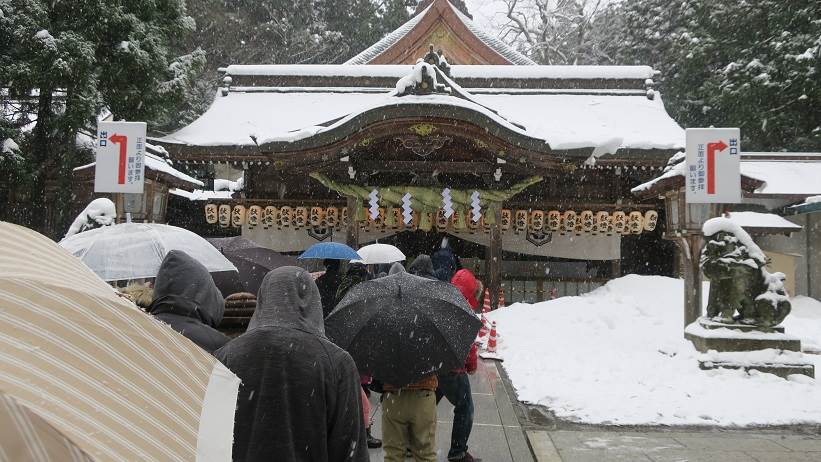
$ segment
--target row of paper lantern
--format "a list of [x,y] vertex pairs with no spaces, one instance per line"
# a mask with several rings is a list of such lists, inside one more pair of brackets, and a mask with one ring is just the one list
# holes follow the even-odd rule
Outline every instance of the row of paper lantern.
[[[503,231],[512,230],[517,233],[543,231],[564,233],[623,234],[638,234],[644,231],[653,231],[657,225],[658,213],[654,210],[644,211],[617,211],[613,212],[585,210],[579,212],[572,210],[520,210],[502,209],[500,227]],[[287,228],[327,227],[340,229],[348,225],[349,215],[347,207],[295,207],[251,206],[220,204],[207,204],[205,208],[206,221],[210,224],[218,224],[223,227],[240,227],[246,224],[252,228],[260,225],[265,229],[274,227],[278,229]],[[421,218],[420,212],[414,211],[412,223],[404,224],[401,209],[397,207],[388,209],[380,208],[375,219],[366,211],[363,223],[366,230],[395,229],[417,229]],[[439,230],[451,228],[466,228],[470,231],[490,231],[490,226],[482,216],[478,222],[470,220],[470,213],[461,218],[458,211],[446,218],[444,210],[439,210],[437,214],[429,216],[432,226]]]

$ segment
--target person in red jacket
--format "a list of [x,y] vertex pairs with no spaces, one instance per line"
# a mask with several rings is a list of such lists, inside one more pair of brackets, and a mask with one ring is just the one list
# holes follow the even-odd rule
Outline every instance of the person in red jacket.
[[[477,345],[473,343],[463,368],[456,369],[447,374],[440,375],[438,387],[436,391],[437,404],[444,397],[454,405],[454,414],[450,448],[447,457],[448,461],[471,462],[475,459],[468,451],[468,441],[472,428],[474,412],[474,407],[469,379],[467,374],[475,374],[477,367]],[[482,285],[468,269],[459,269],[450,280],[460,291],[474,310],[477,308],[482,290]]]

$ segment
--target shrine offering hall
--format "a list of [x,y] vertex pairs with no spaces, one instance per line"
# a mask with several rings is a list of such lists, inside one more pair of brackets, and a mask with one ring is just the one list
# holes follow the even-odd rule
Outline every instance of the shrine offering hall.
[[666,112],[660,94],[653,89],[654,70],[645,66],[539,66],[476,27],[466,13],[444,0],[423,3],[409,22],[342,65],[228,65],[212,106],[197,120],[177,132],[152,141],[164,147],[176,162],[207,173],[232,171],[243,178],[244,188],[229,197],[193,202],[192,209],[215,234],[234,228],[247,238],[280,252],[297,253],[320,241],[344,242],[354,247],[377,241],[398,245],[410,258],[437,250],[445,236],[466,267],[476,272],[494,294],[502,287],[507,301],[531,301],[584,292],[623,272],[672,273],[673,253],[657,228],[664,220],[661,200],[635,202],[629,189],[660,175],[669,157],[684,148],[684,132]]

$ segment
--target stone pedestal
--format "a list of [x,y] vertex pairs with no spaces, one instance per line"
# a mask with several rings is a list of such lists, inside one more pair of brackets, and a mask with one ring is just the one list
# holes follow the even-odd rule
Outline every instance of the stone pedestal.
[[685,338],[691,341],[697,350],[704,354],[699,360],[699,368],[704,369],[727,368],[750,370],[752,369],[785,377],[792,374],[802,374],[814,378],[814,365],[802,357],[800,339],[784,333],[783,327],[777,326],[769,328],[754,326],[721,323],[702,317],[685,328]]

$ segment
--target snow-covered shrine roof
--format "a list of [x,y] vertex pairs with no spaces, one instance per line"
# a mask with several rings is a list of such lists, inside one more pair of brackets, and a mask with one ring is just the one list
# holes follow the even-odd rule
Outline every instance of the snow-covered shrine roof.
[[[756,185],[751,192],[754,197],[765,198],[787,198],[798,199],[821,194],[821,153],[792,153],[784,152],[764,153],[751,152],[743,153],[740,165],[742,180]],[[681,161],[671,167],[658,177],[631,190],[634,194],[640,196],[654,196],[664,191],[684,187],[685,162]]]
[[482,115],[496,124],[552,151],[604,147],[608,150],[661,150],[669,152],[684,147],[684,131],[667,113],[659,94],[652,90],[653,70],[646,66],[562,66],[452,65],[452,77],[470,97],[466,99],[447,95],[393,96],[393,90],[397,80],[411,72],[411,65],[245,65],[227,67],[223,87],[218,93],[211,107],[197,120],[176,132],[155,140],[174,152],[183,147],[257,147],[268,143],[272,151],[288,151],[287,144],[331,130],[364,113],[417,106],[436,109],[441,113],[465,111]]
[[800,231],[803,227],[775,214],[750,211],[737,211],[735,212],[729,212],[727,218],[751,233],[766,233],[783,232],[787,233]]
[[[401,47],[400,42],[413,42],[423,38],[434,27],[437,20],[446,22],[450,29],[458,29],[461,25],[467,32],[456,31],[457,35],[469,35],[478,40],[487,50],[501,58],[501,62],[495,64],[507,63],[521,65],[535,65],[536,63],[494,36],[486,32],[469,18],[446,0],[434,0],[404,24],[349,60],[344,64],[367,64],[374,61],[394,47]],[[402,47],[404,51],[410,51],[413,45],[409,43]]]
[[[204,183],[174,168],[164,158],[146,151],[144,161],[145,168],[154,172],[165,175],[179,188],[186,186],[190,187],[195,186],[203,187]],[[72,169],[78,172],[84,170],[89,169],[95,166],[97,162],[93,162]],[[154,149],[163,149],[156,146]]]
[[787,210],[795,214],[799,214],[814,213],[821,211],[821,195],[816,195],[805,198],[804,202],[795,205],[787,208]]

